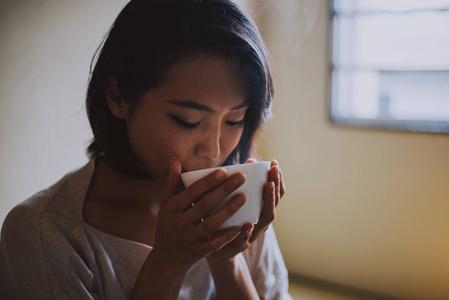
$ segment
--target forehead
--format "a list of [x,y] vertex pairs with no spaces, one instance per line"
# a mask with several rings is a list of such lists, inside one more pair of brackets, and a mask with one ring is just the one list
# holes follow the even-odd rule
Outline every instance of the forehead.
[[160,88],[164,91],[168,100],[191,100],[206,104],[225,104],[234,107],[239,105],[246,101],[241,72],[241,67],[235,60],[228,58],[205,56],[199,56],[191,59],[187,59],[173,65],[167,72],[163,83]]

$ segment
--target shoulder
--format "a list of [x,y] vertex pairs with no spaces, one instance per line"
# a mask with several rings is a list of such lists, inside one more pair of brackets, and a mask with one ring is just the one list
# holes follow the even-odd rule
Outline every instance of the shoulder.
[[8,214],[2,226],[0,240],[0,279],[5,285],[4,290],[0,290],[0,299],[4,293],[7,293],[5,298],[9,299],[10,295],[26,294],[27,296],[22,299],[29,298],[34,292],[30,292],[33,285],[29,283],[25,288],[21,283],[25,281],[40,285],[38,294],[46,296],[40,298],[48,298],[48,295],[45,294],[48,290],[46,271],[41,240],[42,234],[40,227],[40,220],[41,216],[53,194],[54,190],[50,188],[34,195],[27,200],[14,207]]
[[20,236],[34,236],[38,230],[39,232],[39,221],[49,202],[57,193],[63,183],[63,180],[61,180],[49,188],[41,191],[16,206],[7,214],[2,227],[1,236],[2,240],[16,240],[15,237]]
[[[58,202],[65,202],[58,205],[56,213],[61,217],[66,215],[61,209],[64,205],[69,206],[71,205],[66,201],[67,195],[73,195],[74,186],[79,185],[79,177],[92,173],[90,169],[91,162],[84,167],[71,172],[67,174],[57,182],[48,188],[40,191],[21,203],[14,207],[7,215],[2,226],[1,233],[1,239],[3,240],[11,238],[16,240],[18,236],[29,237],[32,241],[41,230],[41,222],[44,217],[55,210],[54,203]],[[86,183],[83,185],[87,185],[90,178],[88,175],[84,180]],[[67,191],[68,187],[71,190]]]
[[65,234],[73,223],[74,209],[70,207],[72,199],[81,199],[76,192],[85,188],[83,184],[88,184],[90,171],[82,171],[83,168],[65,175],[60,181],[50,187],[37,193],[15,207],[9,212],[3,224],[0,237],[0,282],[8,287],[8,291],[0,289],[0,298],[4,298],[2,293],[9,293],[13,295],[21,295],[20,299],[51,299],[50,277],[54,279],[64,273],[69,274],[67,270],[67,249],[68,245]]

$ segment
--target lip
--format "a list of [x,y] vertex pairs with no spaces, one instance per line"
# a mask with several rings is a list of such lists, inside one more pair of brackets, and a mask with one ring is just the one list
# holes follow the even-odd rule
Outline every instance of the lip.
[[220,164],[213,164],[201,166],[197,167],[181,169],[181,173],[183,173],[195,171],[207,169],[216,168],[220,167],[224,164],[222,163]]
[[184,173],[194,171],[207,169],[219,167],[222,165],[215,165],[217,166],[213,165],[215,166],[206,166],[197,168],[193,168],[183,169],[182,168],[181,173]]
[[194,171],[206,169],[212,168],[214,167],[206,167],[204,168],[195,168],[187,170],[186,169],[182,169],[181,173],[184,173]]

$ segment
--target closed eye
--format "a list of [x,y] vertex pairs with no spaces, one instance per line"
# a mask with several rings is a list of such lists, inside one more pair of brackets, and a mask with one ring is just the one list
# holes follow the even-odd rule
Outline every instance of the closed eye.
[[200,124],[199,122],[195,123],[189,122],[173,115],[170,115],[170,116],[175,122],[179,127],[186,129],[192,129],[196,127]]
[[240,127],[244,125],[244,123],[245,119],[243,119],[239,121],[226,121],[226,124],[232,127]]

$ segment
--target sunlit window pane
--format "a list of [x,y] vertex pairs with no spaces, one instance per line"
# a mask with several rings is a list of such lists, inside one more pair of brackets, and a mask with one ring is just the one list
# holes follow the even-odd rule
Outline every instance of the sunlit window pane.
[[449,0],[335,0],[334,3],[335,10],[340,14],[348,14],[352,13],[356,11],[362,13],[371,13],[374,11],[406,12],[410,11],[419,10],[436,10],[447,9],[449,6]]
[[444,9],[449,7],[449,0],[357,0],[351,2],[354,2],[358,11],[367,12],[375,10],[398,11],[400,12],[403,11],[424,10],[431,9]]
[[449,72],[388,72],[382,75],[389,86],[385,87],[384,96],[389,99],[389,110],[390,117],[397,119],[412,120],[434,120],[449,121]]
[[336,30],[340,48],[335,62],[338,66],[345,67],[355,64],[360,67],[367,67],[381,69],[449,69],[449,11],[444,13],[433,12],[399,15],[384,15],[386,14],[351,17],[336,17],[335,22],[338,23]]

